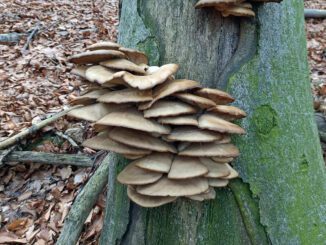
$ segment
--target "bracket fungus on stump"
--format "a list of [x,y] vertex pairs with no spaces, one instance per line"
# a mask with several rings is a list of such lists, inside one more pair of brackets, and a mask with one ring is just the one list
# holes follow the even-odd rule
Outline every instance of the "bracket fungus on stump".
[[89,86],[90,90],[71,102],[75,104],[85,105],[72,111],[68,114],[73,117],[92,122],[98,134],[94,137],[84,141],[83,145],[93,149],[113,151],[133,161],[118,175],[118,181],[128,186],[127,193],[131,200],[143,207],[155,207],[172,202],[182,197],[197,201],[202,201],[215,198],[214,188],[227,186],[229,180],[237,177],[238,173],[231,167],[230,162],[239,155],[239,150],[231,142],[230,134],[244,134],[245,130],[230,121],[245,117],[246,113],[240,109],[229,105],[234,99],[227,93],[216,89],[202,88],[199,82],[185,79],[173,79],[179,66],[175,64],[167,64],[160,67],[154,67],[148,66],[148,60],[145,54],[111,42],[102,42],[89,46],[86,52],[72,56],[69,60],[77,65],[72,72],[80,76]]

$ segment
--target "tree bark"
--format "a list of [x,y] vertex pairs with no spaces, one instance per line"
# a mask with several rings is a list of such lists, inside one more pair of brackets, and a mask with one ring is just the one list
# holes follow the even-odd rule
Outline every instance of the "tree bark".
[[[186,200],[179,200],[175,203],[152,209],[144,209],[130,202],[129,210],[129,223],[124,222],[124,226],[113,232],[116,224],[121,224],[118,217],[111,216],[106,222],[104,232],[110,232],[110,244],[183,244],[187,245],[196,244],[323,244],[326,239],[326,176],[314,117],[309,83],[303,10],[303,1],[285,0],[280,4],[276,3],[260,4],[255,7],[256,19],[224,18],[216,11],[212,9],[195,10],[193,6],[198,0],[159,0],[155,1],[137,0],[123,0],[122,5],[119,42],[127,47],[140,49],[149,54],[151,64],[178,63],[182,66],[176,77],[188,78],[200,81],[204,86],[225,89],[237,99],[235,105],[243,109],[248,113],[248,117],[239,123],[248,131],[246,136],[232,138],[242,153],[233,165],[240,172],[241,180],[233,181],[228,188],[218,190],[216,200],[202,203]],[[119,196],[115,203],[127,203],[126,194]],[[107,212],[121,212],[120,206],[115,206]],[[115,163],[121,165],[121,161]]]

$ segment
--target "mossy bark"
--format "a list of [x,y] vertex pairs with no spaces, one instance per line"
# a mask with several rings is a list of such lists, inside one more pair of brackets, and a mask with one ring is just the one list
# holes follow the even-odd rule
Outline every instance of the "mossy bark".
[[[233,181],[229,187],[218,191],[215,201],[200,203],[184,200],[155,209],[143,209],[131,203],[129,210],[123,205],[125,212],[129,211],[129,223],[124,222],[125,233],[110,233],[110,244],[206,244],[323,244],[326,240],[326,175],[313,114],[312,103],[309,88],[303,13],[303,1],[285,0],[281,3],[259,4],[255,6],[256,18],[252,20],[235,18],[222,18],[216,11],[208,9],[194,10],[195,0],[158,0],[154,1],[138,0],[123,0],[122,7],[119,42],[128,47],[144,50],[150,57],[151,64],[179,63],[181,68],[177,76],[201,81],[204,86],[226,89],[238,100],[235,104],[247,112],[249,117],[239,122],[247,131],[247,136],[233,138],[240,149],[241,156],[235,163],[235,168],[240,172],[241,180]],[[118,217],[113,220],[106,220],[105,233],[121,223]],[[107,212],[121,212],[117,206]],[[118,195],[126,203],[126,195]],[[103,239],[102,244],[107,244]]]

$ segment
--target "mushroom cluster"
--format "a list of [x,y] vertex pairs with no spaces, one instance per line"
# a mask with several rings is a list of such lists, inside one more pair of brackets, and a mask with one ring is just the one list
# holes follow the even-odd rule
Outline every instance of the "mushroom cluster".
[[[201,8],[212,7],[221,12],[222,16],[225,17],[232,16],[253,17],[255,16],[255,12],[253,11],[253,7],[251,3],[249,1],[243,0],[201,0],[196,3],[195,8]],[[251,2],[279,2],[282,0],[251,0]]]
[[223,187],[227,185],[230,179],[236,178],[238,174],[229,163],[239,155],[239,150],[231,143],[230,134],[244,134],[245,130],[230,121],[247,116],[245,112],[238,108],[228,105],[235,100],[227,93],[216,89],[201,87],[199,82],[186,79],[175,79],[174,75],[180,67],[176,64],[167,64],[160,67],[149,66],[147,57],[144,53],[122,47],[118,44],[110,42],[101,42],[88,47],[88,51],[70,57],[69,61],[78,65],[71,72],[84,78],[85,83],[89,84],[87,92],[76,99],[71,103],[84,105],[71,111],[70,116],[92,122],[98,135],[83,142],[84,146],[94,149],[111,151],[121,154],[126,158],[132,160],[117,178],[119,182],[128,186],[127,192],[130,199],[141,206],[146,207],[156,207],[173,201],[180,197],[184,197],[194,200],[201,201],[215,198],[214,187]]

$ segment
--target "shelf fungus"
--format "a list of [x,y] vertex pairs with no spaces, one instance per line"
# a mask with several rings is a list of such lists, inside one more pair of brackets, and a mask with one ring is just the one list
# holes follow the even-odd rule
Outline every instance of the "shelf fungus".
[[[177,64],[167,64],[160,67],[149,66],[147,58],[145,54],[136,50],[125,48],[118,44],[111,42],[101,42],[88,47],[86,52],[72,56],[69,60],[77,65],[71,72],[80,77],[89,89],[70,103],[84,105],[71,111],[69,116],[88,121],[93,124],[97,135],[84,141],[83,145],[92,149],[112,151],[120,154],[132,161],[118,174],[117,181],[127,186],[127,194],[132,201],[143,207],[155,207],[170,203],[180,198],[186,198],[196,201],[202,201],[215,198],[216,194],[214,188],[226,187],[231,179],[238,177],[237,171],[231,167],[231,162],[240,154],[238,148],[231,143],[230,134],[244,134],[245,130],[231,121],[245,117],[246,113],[240,109],[229,104],[234,102],[234,98],[226,92],[210,88],[202,88],[199,82],[186,79],[175,79],[174,77],[179,67]],[[199,1],[208,3],[213,1]]]
[[272,2],[280,2],[283,0],[229,0],[200,0],[196,3],[195,8],[214,8],[221,13],[223,17],[233,16],[248,17],[254,17],[255,15],[251,2],[259,2],[263,3]]

